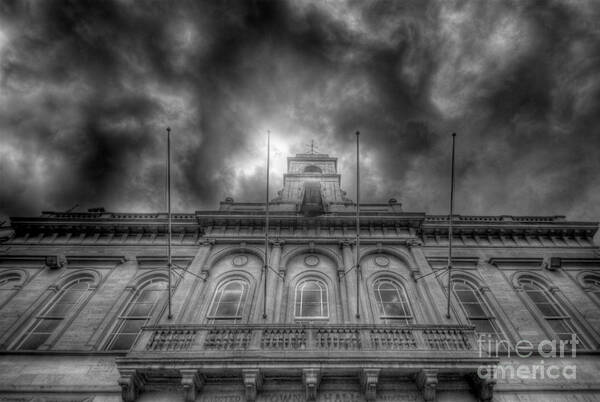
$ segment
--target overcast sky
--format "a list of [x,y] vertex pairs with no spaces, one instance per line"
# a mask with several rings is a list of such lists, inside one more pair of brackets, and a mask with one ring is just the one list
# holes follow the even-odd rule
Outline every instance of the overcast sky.
[[287,2],[215,1],[163,2],[153,1],[1,1],[0,5],[0,216],[38,215],[42,210],[65,211],[79,203],[78,211],[101,206],[113,211],[165,211],[165,127],[172,127],[174,211],[216,210],[219,201],[230,195],[237,201],[263,201],[267,129],[272,131],[272,196],[280,187],[286,156],[306,151],[306,145],[314,139],[320,151],[338,157],[343,186],[354,200],[355,130],[361,130],[362,200],[386,202],[391,196],[397,198],[408,212],[447,213],[452,131],[457,132],[456,212],[463,214],[565,215],[572,219],[600,219],[600,1],[291,1]]

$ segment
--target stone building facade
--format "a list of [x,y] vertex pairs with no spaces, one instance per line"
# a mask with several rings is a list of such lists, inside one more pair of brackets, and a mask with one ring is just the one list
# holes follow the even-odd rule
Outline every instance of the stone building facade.
[[11,218],[12,227],[0,233],[0,401],[306,401],[600,401],[600,253],[593,241],[598,223],[569,221],[561,216],[454,216],[451,315],[446,315],[448,217],[403,211],[399,202],[360,205],[360,269],[355,268],[355,204],[340,187],[337,159],[324,154],[299,154],[289,159],[283,188],[270,203],[268,268],[265,264],[265,203],[239,203],[228,197],[217,210],[173,215],[172,317],[168,317],[166,246],[167,214],[110,213],[98,208],[85,213],[43,212],[40,217]]

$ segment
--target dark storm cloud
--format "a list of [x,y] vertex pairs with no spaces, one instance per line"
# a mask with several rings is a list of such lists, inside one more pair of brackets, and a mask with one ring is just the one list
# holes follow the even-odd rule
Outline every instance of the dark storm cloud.
[[[406,209],[440,213],[446,212],[451,131],[458,132],[457,201],[459,213],[488,214],[567,214],[574,218],[600,218],[599,158],[600,50],[600,5],[595,2],[475,2],[365,2],[351,1],[319,2],[184,2],[70,1],[33,2],[14,1],[0,4],[0,111],[2,187],[0,191],[0,211],[10,215],[36,214],[42,209],[66,210],[78,202],[84,208],[102,205],[111,210],[159,210],[164,208],[165,126],[173,127],[173,168],[176,210],[215,208],[218,201],[231,194],[237,200],[260,201],[264,195],[264,131],[271,129],[280,152],[302,152],[306,143],[315,138],[321,150],[340,157],[344,187],[353,195],[354,132],[360,129],[363,154],[364,196],[369,201],[384,201],[393,196],[403,202]],[[273,177],[281,175],[282,155],[274,168]]]

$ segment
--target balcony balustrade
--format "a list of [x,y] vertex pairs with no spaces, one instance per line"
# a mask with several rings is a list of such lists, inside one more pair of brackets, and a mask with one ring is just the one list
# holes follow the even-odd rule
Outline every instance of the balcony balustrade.
[[124,401],[133,402],[142,390],[183,387],[186,402],[194,401],[205,384],[219,384],[237,377],[244,385],[247,401],[255,401],[264,380],[277,382],[282,378],[295,378],[303,383],[306,390],[306,400],[316,400],[318,386],[322,378],[346,378],[348,382],[359,379],[367,401],[374,401],[378,378],[413,378],[426,401],[434,400],[438,373],[469,378],[481,400],[490,401],[493,382],[481,381],[476,374],[479,367],[497,365],[497,360],[479,352],[473,327],[454,325],[373,325],[305,323],[284,325],[279,324],[195,325],[174,324],[145,327],[128,355],[117,360]]
[[165,325],[145,327],[131,352],[184,352],[188,353],[218,351],[296,351],[326,351],[330,352],[341,351],[420,351],[477,352],[477,343],[473,328],[468,326],[414,325],[403,326],[381,325],[333,325],[329,324],[251,325]]

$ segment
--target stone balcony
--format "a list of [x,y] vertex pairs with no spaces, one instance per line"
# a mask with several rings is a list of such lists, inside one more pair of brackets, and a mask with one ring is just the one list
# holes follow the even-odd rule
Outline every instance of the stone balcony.
[[121,375],[120,383],[125,401],[134,401],[141,390],[165,387],[180,387],[187,401],[193,401],[205,384],[238,378],[244,386],[247,400],[254,401],[264,382],[272,378],[296,378],[303,383],[306,393],[306,400],[316,400],[320,379],[333,377],[359,381],[367,401],[375,400],[378,378],[412,378],[426,401],[434,400],[439,375],[457,375],[468,379],[482,400],[491,400],[492,382],[480,380],[476,375],[479,367],[496,365],[497,361],[479,352],[473,327],[450,325],[337,325],[312,323],[308,324],[206,325],[166,325],[145,327],[130,353],[116,361]]

